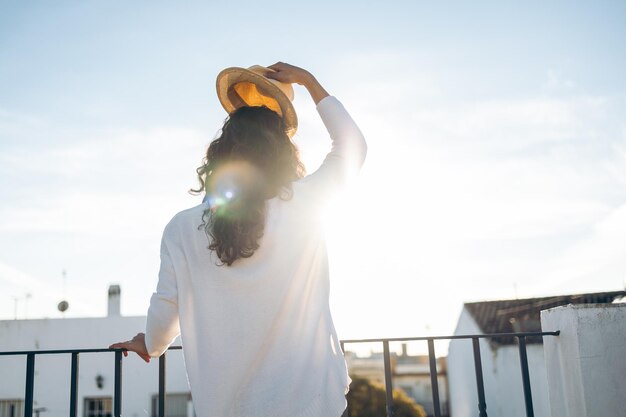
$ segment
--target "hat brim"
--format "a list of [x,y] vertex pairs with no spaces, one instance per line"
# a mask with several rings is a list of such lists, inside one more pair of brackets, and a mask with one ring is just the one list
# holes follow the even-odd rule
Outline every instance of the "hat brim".
[[277,102],[286,127],[286,133],[291,138],[296,132],[298,123],[295,109],[289,97],[277,86],[265,77],[245,68],[237,67],[231,67],[223,70],[217,75],[216,86],[218,98],[223,107],[229,114],[240,107],[249,105],[233,88],[236,84],[245,82],[254,84],[262,95],[273,99]]

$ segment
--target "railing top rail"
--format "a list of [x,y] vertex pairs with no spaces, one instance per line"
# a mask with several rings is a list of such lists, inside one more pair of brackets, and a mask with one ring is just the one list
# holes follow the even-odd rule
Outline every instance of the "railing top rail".
[[[54,354],[77,353],[88,353],[109,352],[122,351],[126,349],[93,348],[95,349],[66,349],[46,350],[42,350],[8,351],[0,351],[0,356],[9,355],[13,355],[38,354]],[[182,346],[170,346],[168,350],[175,350],[182,349]]]
[[[343,344],[366,343],[389,342],[419,341],[438,340],[470,339],[479,338],[516,337],[558,336],[560,331],[552,332],[529,332],[507,333],[477,334],[438,336],[408,337],[390,338],[364,339],[352,339],[340,340]],[[0,356],[15,355],[40,354],[55,354],[78,353],[87,353],[110,352],[125,350],[123,349],[94,348],[96,349],[63,349],[41,350],[5,351],[0,351]],[[183,346],[170,346],[167,350],[180,350]]]
[[544,336],[558,336],[561,331],[556,331],[552,332],[529,332],[507,333],[477,334],[458,335],[440,336],[407,337],[393,338],[363,339],[348,339],[340,341],[345,344],[350,343],[365,343],[388,342],[417,341],[440,340],[465,339],[482,338],[509,337],[521,337]]

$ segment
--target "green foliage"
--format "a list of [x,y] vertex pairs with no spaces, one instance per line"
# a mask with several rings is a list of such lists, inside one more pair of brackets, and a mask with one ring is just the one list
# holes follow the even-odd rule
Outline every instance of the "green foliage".
[[[364,378],[353,376],[349,392],[347,395],[349,417],[382,417],[386,416],[386,394],[384,385]],[[394,409],[394,417],[426,417],[426,413],[421,405],[416,404],[414,400],[406,395],[404,391],[397,389],[393,389]]]

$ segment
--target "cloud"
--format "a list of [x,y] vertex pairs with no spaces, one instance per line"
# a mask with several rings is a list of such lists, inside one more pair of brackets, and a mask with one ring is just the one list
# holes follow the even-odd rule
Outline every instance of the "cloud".
[[[330,221],[330,254],[335,279],[344,281],[337,297],[344,300],[357,284],[364,295],[360,304],[365,309],[371,297],[403,291],[400,315],[410,316],[414,294],[445,294],[447,301],[460,303],[463,298],[493,298],[513,295],[513,282],[519,283],[520,294],[534,295],[583,287],[575,281],[585,279],[602,290],[624,268],[623,207],[626,202],[626,135],[619,119],[620,103],[609,97],[578,94],[573,86],[567,98],[557,93],[567,86],[554,82],[543,90],[539,79],[537,94],[512,98],[455,99],[445,92],[439,77],[420,68],[412,58],[392,50],[371,58],[349,55],[336,65],[360,69],[352,74],[351,83],[337,87],[338,95],[367,138],[370,151],[360,179],[338,204],[336,218]],[[110,259],[119,258],[120,250],[112,245],[116,238],[157,240],[163,225],[173,213],[200,200],[189,197],[185,190],[196,185],[194,172],[211,137],[191,128],[165,127],[146,129],[65,129],[26,117],[4,115],[6,128],[18,133],[22,122],[24,135],[50,130],[54,141],[21,145],[0,154],[0,180],[12,188],[0,191],[8,195],[0,209],[0,230],[7,232],[53,231],[57,233],[95,234],[108,244],[97,248]],[[330,147],[330,139],[308,96],[297,94],[300,128],[296,137],[310,172],[319,164]],[[140,276],[143,264],[120,264],[110,264],[110,270],[131,271]],[[452,323],[457,311],[435,312]],[[137,248],[137,256],[148,260],[146,247]],[[441,309],[441,304],[424,300],[423,305]],[[394,62],[394,69],[370,63]]]
[[68,138],[67,142],[49,144],[45,146],[24,144],[21,148],[5,152],[1,156],[3,183],[9,186],[2,191],[8,195],[0,209],[0,230],[95,232],[121,236],[154,234],[155,218],[162,222],[181,208],[200,203],[186,192],[197,185],[195,169],[200,163],[208,139],[193,129],[167,128],[155,128],[147,130],[113,129],[104,132],[87,130],[75,133],[85,139]]
[[608,103],[607,99],[600,97],[577,97],[569,99],[549,97],[535,97],[516,99],[488,99],[472,102],[464,102],[438,107],[423,108],[414,110],[410,122],[418,127],[422,137],[430,143],[444,141],[449,143],[465,142],[464,150],[479,147],[489,147],[476,150],[494,152],[499,150],[514,151],[522,151],[530,146],[563,142],[597,137],[602,129]]
[[547,79],[542,86],[545,90],[552,91],[568,91],[574,89],[577,85],[571,80],[567,79],[562,76],[561,72],[551,69],[547,71]]
[[[51,305],[61,300],[61,292],[55,287],[49,284],[43,280],[35,277],[6,263],[0,262],[0,285],[2,289],[3,300],[0,304],[0,317],[14,317],[15,312],[21,318],[25,313],[25,305],[28,301],[29,311],[29,317],[40,316],[49,312],[41,308],[44,304]],[[26,294],[29,294],[30,301],[26,299]],[[9,303],[9,299],[13,299],[13,303]]]
[[157,173],[177,168],[182,163],[192,158],[198,163],[202,156],[203,147],[209,142],[203,135],[193,129],[171,128],[154,128],[145,130],[135,129],[111,129],[103,131],[86,129],[74,132],[62,141],[56,142],[52,141],[46,144],[25,144],[18,150],[14,150],[9,154],[2,155],[4,163],[15,169],[36,175],[58,175],[75,179],[91,175],[96,180],[107,180],[119,178],[124,174],[140,175],[140,180],[146,179]]
[[[567,292],[584,287],[575,280],[587,280],[586,290],[604,290],[626,272],[623,231],[616,218],[626,200],[626,144],[622,119],[623,103],[615,98],[577,92],[574,84],[553,82],[544,92],[538,79],[538,93],[509,98],[487,97],[474,100],[431,97],[441,90],[436,76],[422,73],[418,66],[398,65],[406,75],[382,77],[373,91],[365,87],[348,90],[349,109],[368,140],[369,154],[356,191],[351,192],[350,201],[332,225],[331,238],[338,241],[330,249],[351,261],[342,266],[333,260],[335,270],[353,286],[357,284],[369,294],[396,293],[400,287],[412,295],[425,292],[443,294],[451,300],[514,297],[514,282],[520,295],[534,296],[551,292]],[[365,68],[366,75],[356,72],[357,85],[383,69]],[[410,83],[411,71],[417,80],[432,80],[431,88],[420,91],[419,82]],[[385,281],[385,286],[368,283],[368,279]],[[617,234],[606,234],[603,230],[618,230]],[[567,88],[569,96],[561,94]]]
[[599,283],[604,283],[606,290],[618,290],[626,284],[626,204],[622,204],[608,213],[593,225],[592,232],[589,236],[572,245],[560,256],[551,262],[551,267],[544,275],[547,281],[545,286],[555,293],[560,291],[564,288],[570,288],[579,291],[590,291]]
[[0,318],[14,318],[16,313],[18,318],[53,317],[62,317],[61,313],[56,310],[57,303],[64,299],[70,301],[70,309],[64,314],[74,317],[94,316],[94,305],[99,303],[93,302],[105,293],[92,283],[74,283],[66,295],[59,287],[46,280],[30,274],[6,263],[0,261],[0,284],[2,299],[0,306]]
[[19,133],[20,134],[29,130],[39,128],[43,125],[43,120],[40,118],[33,115],[12,111],[4,108],[0,108],[0,136],[7,138]]
[[607,160],[606,168],[610,175],[615,179],[617,183],[623,186],[626,185],[626,129],[623,134],[623,138],[620,142],[614,143],[610,146],[612,158],[608,161]]
[[31,288],[41,286],[46,284],[42,281],[33,277],[28,274],[6,264],[0,262],[0,279],[6,283],[16,286],[26,288]]

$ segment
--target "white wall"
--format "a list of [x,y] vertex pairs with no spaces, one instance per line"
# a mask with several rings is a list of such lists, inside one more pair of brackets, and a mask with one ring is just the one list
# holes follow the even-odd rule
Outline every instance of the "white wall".
[[570,305],[547,310],[541,313],[542,328],[548,331],[561,330],[560,337],[545,340],[546,361],[550,400],[553,416],[558,417],[621,417],[626,416],[626,325],[626,304],[595,304],[593,305]]
[[[454,417],[474,417],[478,415],[478,406],[476,382],[474,368],[472,344],[470,340],[451,340],[449,347],[447,360],[448,370],[449,398],[450,414]],[[454,334],[476,334],[482,333],[466,309],[462,311]],[[484,356],[485,348],[481,345],[481,356]]]
[[[499,348],[492,353],[491,360],[483,360],[483,371],[485,375],[485,390],[490,393],[487,398],[487,411],[489,416],[498,417],[526,417],[526,413],[518,345],[508,345]],[[551,417],[550,413],[547,378],[545,365],[543,345],[539,344],[527,345],[527,351],[534,415],[538,417]]]
[[[145,329],[146,316],[131,317],[115,317],[20,320],[0,321],[0,351],[64,349],[77,348],[105,348],[114,342],[127,340]],[[71,354],[56,355],[37,355],[35,361],[34,407],[46,407],[48,411],[42,413],[40,417],[56,417],[67,416],[69,408],[70,372]],[[151,396],[158,393],[158,359],[153,359],[148,365],[136,355],[132,354],[123,360],[122,375],[123,379],[122,410],[124,415],[134,417],[150,416],[151,411]],[[79,355],[79,404],[78,415],[82,415],[83,398],[87,396],[112,396],[114,377],[114,353],[84,353]],[[25,356],[0,356],[0,399],[24,399],[26,360]],[[181,350],[167,353],[167,393],[189,392],[188,384]],[[104,385],[102,389],[97,388],[95,379],[98,374],[104,376]],[[181,345],[178,338],[173,345]]]
[[[479,340],[488,417],[526,417],[518,345],[506,345],[493,350],[485,339]],[[478,415],[478,400],[472,344],[471,340],[453,340],[450,344],[448,356],[448,373],[451,417],[474,417]],[[535,417],[550,417],[547,381],[542,345],[527,345],[528,362]],[[467,334],[481,334],[482,332],[468,311],[463,309],[454,335]]]

